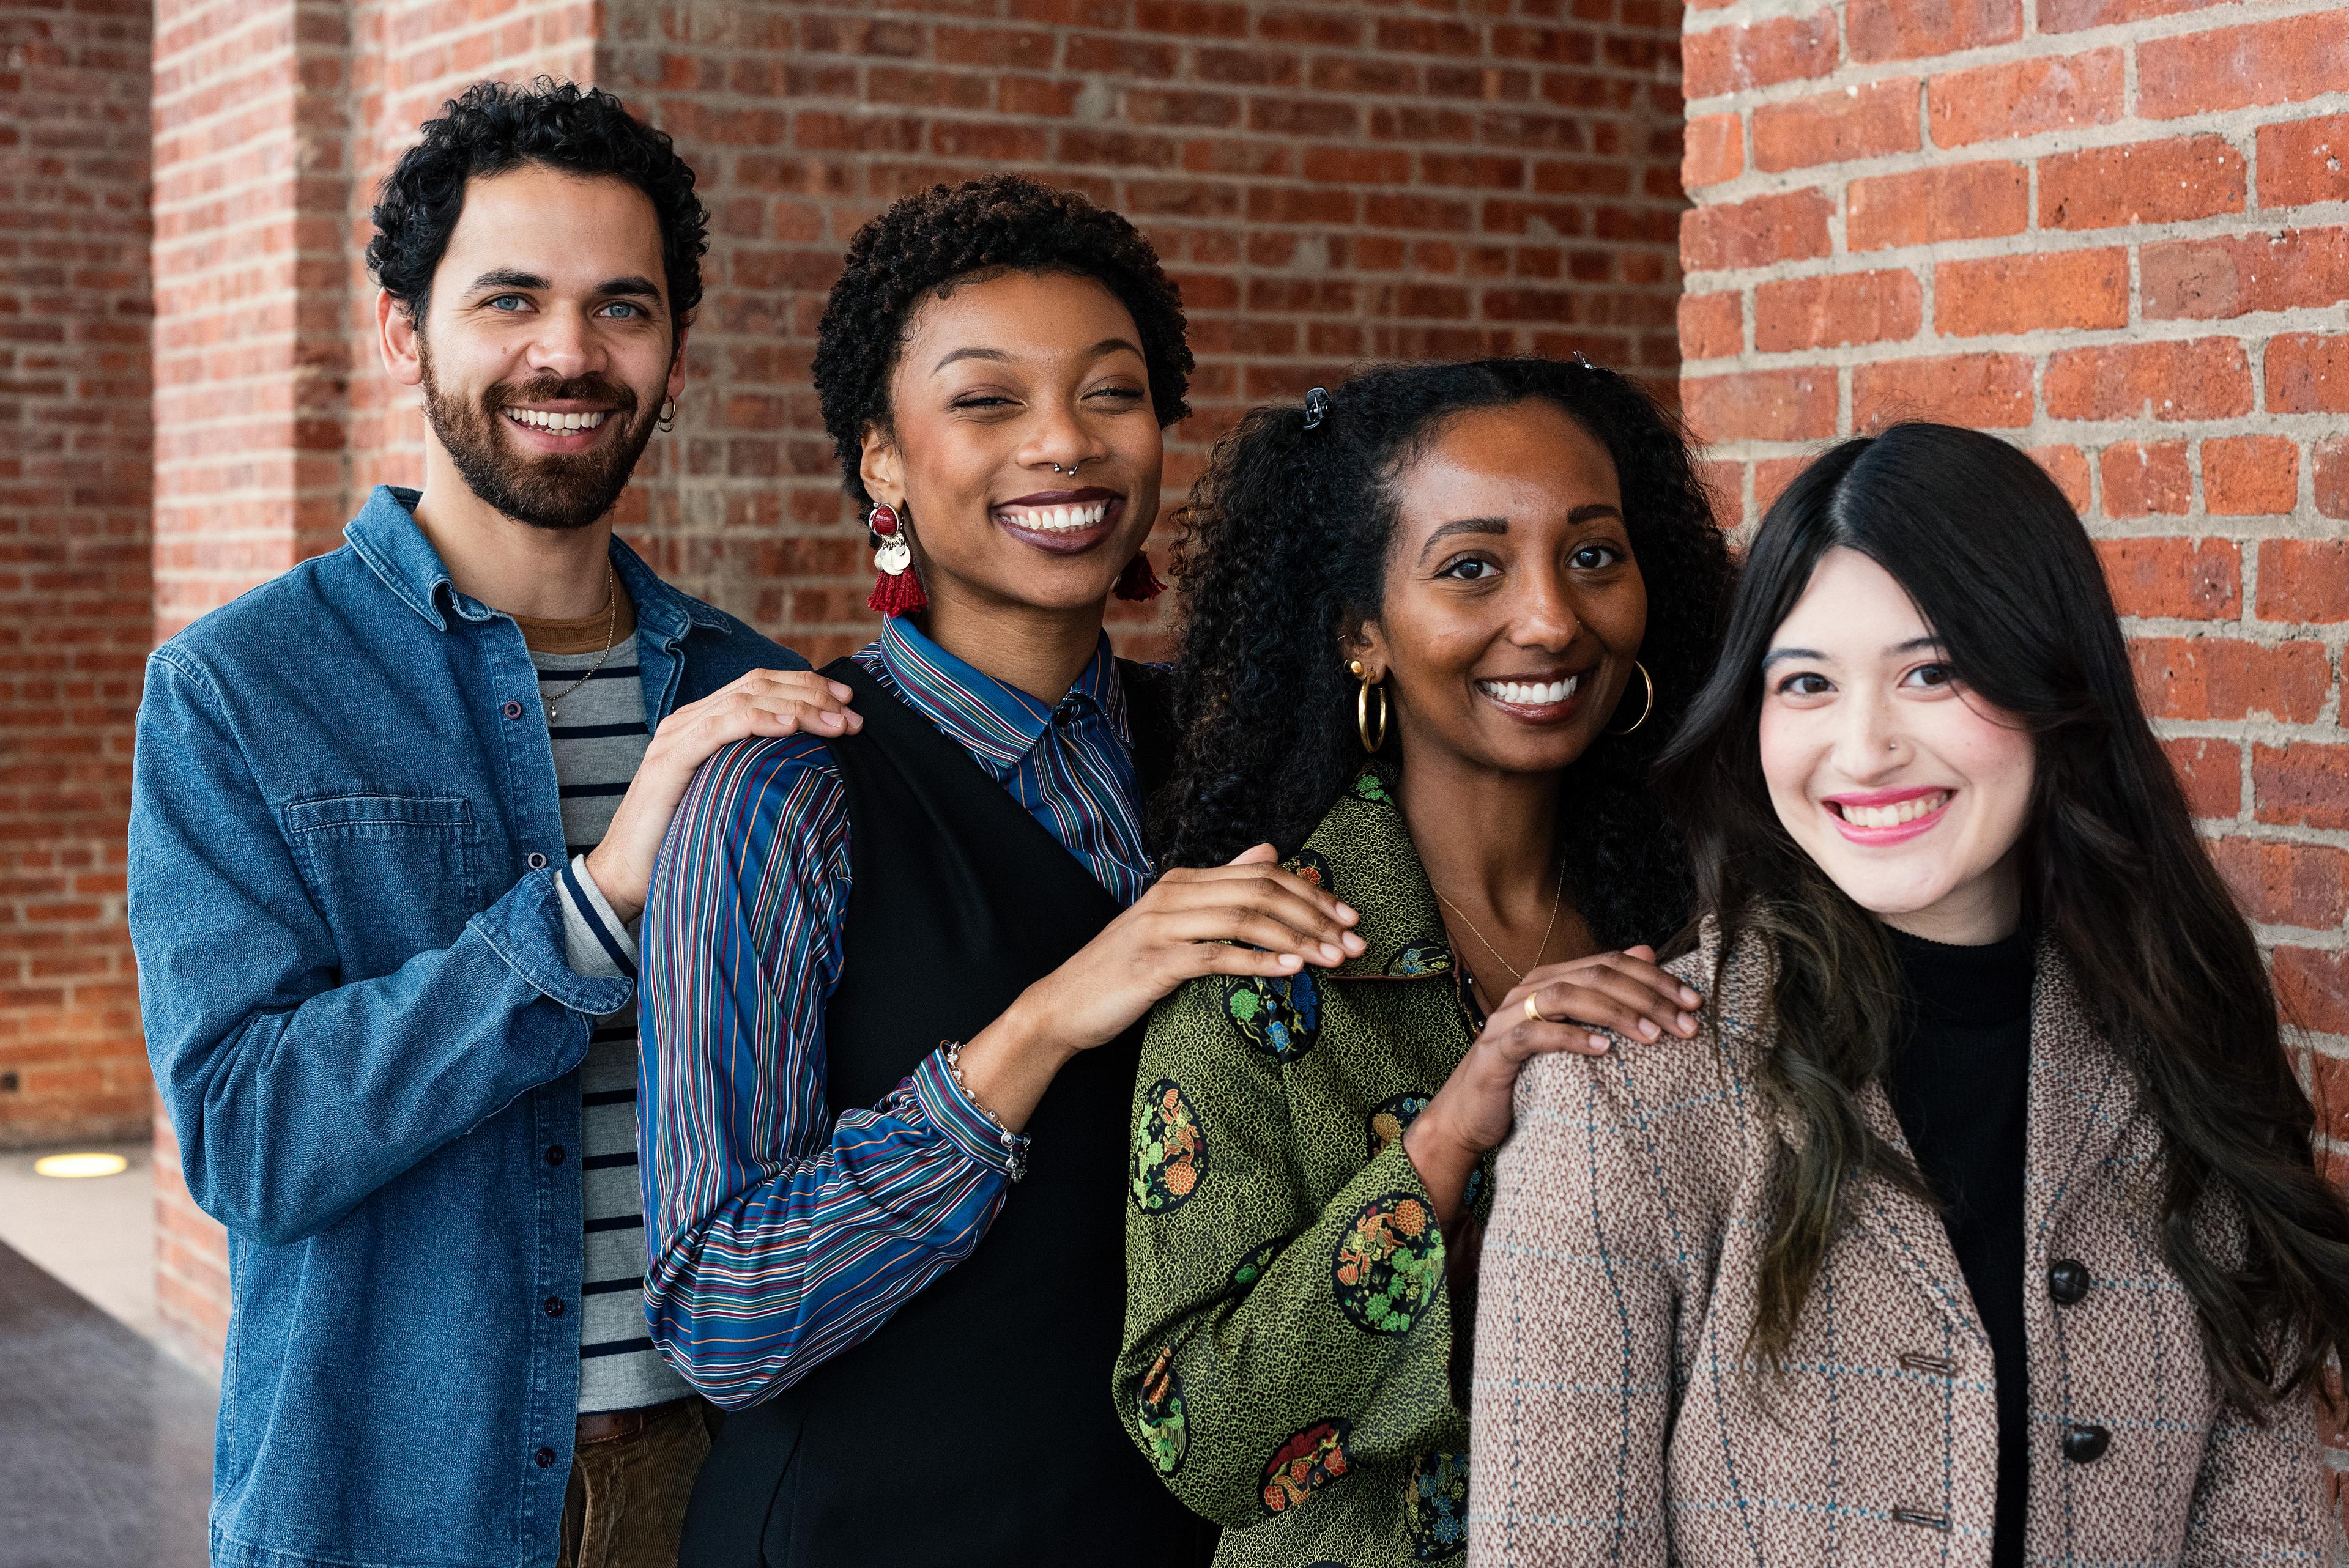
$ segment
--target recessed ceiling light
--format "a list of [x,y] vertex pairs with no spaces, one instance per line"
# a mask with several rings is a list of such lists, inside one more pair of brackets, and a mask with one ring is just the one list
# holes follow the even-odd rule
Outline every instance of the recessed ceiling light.
[[82,1179],[109,1176],[120,1173],[128,1168],[128,1160],[118,1154],[100,1152],[77,1152],[52,1155],[37,1160],[33,1167],[36,1174],[46,1177],[67,1179]]

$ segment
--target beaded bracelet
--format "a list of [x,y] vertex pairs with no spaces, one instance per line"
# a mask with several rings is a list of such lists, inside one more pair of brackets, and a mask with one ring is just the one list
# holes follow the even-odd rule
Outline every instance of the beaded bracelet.
[[1017,1183],[1024,1175],[1026,1164],[1025,1140],[1007,1128],[997,1116],[972,1094],[961,1072],[959,1058],[962,1042],[941,1041],[946,1052],[946,1064],[951,1078],[966,1102],[975,1108],[996,1129],[999,1140],[1006,1150],[1009,1179]]

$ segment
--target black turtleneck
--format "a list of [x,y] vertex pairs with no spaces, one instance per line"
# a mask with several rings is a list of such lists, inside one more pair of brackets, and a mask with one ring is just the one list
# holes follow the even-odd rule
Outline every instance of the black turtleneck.
[[1948,1234],[1992,1347],[1996,1382],[1999,1446],[1992,1568],[2018,1568],[2023,1559],[2023,1512],[2028,1489],[2028,1367],[2024,1328],[2024,1203],[2030,1017],[2035,946],[2026,932],[1986,946],[1955,947],[1890,931],[1909,985],[1909,1019],[1886,1081],[1887,1090],[1922,1175],[1942,1203]]

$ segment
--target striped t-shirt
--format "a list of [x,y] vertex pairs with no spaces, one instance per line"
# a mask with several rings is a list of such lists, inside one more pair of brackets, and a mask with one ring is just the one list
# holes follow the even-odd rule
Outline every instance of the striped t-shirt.
[[[649,742],[630,607],[621,593],[614,645],[596,668],[616,623],[610,612],[572,622],[517,618],[540,675],[542,701],[554,707],[550,730],[569,865],[560,878],[570,967],[586,975],[636,975],[636,941],[585,871],[584,857],[601,841]],[[583,1413],[644,1408],[684,1397],[690,1389],[656,1354],[647,1333],[642,1295],[646,1253],[636,1139],[637,1031],[634,1002],[595,1021],[581,1075],[584,1274],[578,1318],[582,1356],[577,1409]]]

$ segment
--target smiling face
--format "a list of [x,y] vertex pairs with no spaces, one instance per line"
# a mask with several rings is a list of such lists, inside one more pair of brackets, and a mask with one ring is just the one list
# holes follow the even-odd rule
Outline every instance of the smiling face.
[[1158,513],[1164,449],[1136,327],[1125,307],[1097,280],[1063,274],[1009,272],[959,282],[914,312],[890,383],[891,429],[867,431],[862,472],[867,491],[907,517],[929,596],[936,604],[1014,606],[1062,612],[1102,604]]
[[651,435],[662,402],[683,390],[683,334],[670,326],[658,222],[649,199],[624,180],[572,176],[537,164],[469,181],[462,211],[435,272],[422,332],[409,334],[397,320],[387,325],[387,342],[413,355],[393,365],[421,387],[429,430],[475,495],[510,519],[549,531],[585,528],[610,512]]
[[1510,772],[1556,771],[1573,762],[1608,724],[1629,683],[1646,625],[1646,589],[1628,541],[1615,467],[1605,448],[1553,403],[1534,399],[1450,418],[1396,478],[1397,519],[1381,613],[1349,650],[1371,676],[1387,678],[1407,756],[1445,751],[1474,767]]
[[2035,770],[2033,739],[2016,720],[1991,709],[1958,681],[1940,645],[1898,580],[1873,559],[1846,547],[1824,554],[1803,595],[1776,631],[1764,662],[1759,740],[1762,767],[1776,814],[1796,843],[1847,895],[1895,928],[1931,940],[1971,946],[1999,940],[2015,930],[2021,908],[2015,850],[2027,823]]

